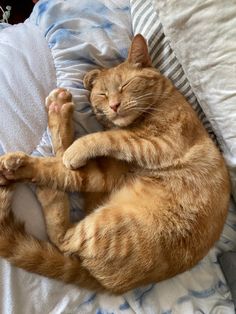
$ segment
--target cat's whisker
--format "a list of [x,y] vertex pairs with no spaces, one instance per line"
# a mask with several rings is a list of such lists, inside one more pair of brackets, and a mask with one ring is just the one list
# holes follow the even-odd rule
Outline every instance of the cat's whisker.
[[156,117],[157,113],[157,112],[160,113],[160,112],[156,111],[156,112],[149,111],[148,109],[146,110],[136,110],[139,112],[146,113],[153,117]]
[[162,92],[160,93],[154,92],[150,93],[147,93],[143,95],[137,96],[134,98],[139,99],[140,99],[146,96],[150,96],[148,95],[153,96],[158,96],[156,95],[161,96],[166,94],[170,95],[170,93],[168,92]]
[[[123,107],[122,109],[125,110],[131,110],[137,108],[140,108],[140,102],[135,101],[137,102],[133,103],[132,102],[131,106],[129,102],[128,105]],[[147,108],[147,106],[146,104],[145,107],[142,108]],[[137,106],[138,103],[138,107]]]
[[153,98],[151,96],[149,97],[145,96],[147,97],[143,100],[141,100],[135,99],[130,101],[124,104],[123,103],[123,108],[124,108],[133,104],[136,104],[143,101],[147,99],[148,101],[148,98]]
[[122,106],[122,111],[127,111],[131,109],[136,107],[137,105],[137,103],[134,103],[130,105],[131,104],[129,104]]
[[143,101],[147,99],[152,98],[155,96],[156,97],[154,98],[159,97],[166,95],[170,96],[169,93],[165,92],[163,92],[158,94],[156,93],[146,93],[146,94],[135,97],[134,100],[129,101],[127,104],[130,104],[134,102]]
[[160,112],[161,111],[157,108],[153,108],[150,104],[150,106],[140,107],[141,106],[135,107],[131,107],[124,111],[127,115],[130,111],[134,111],[142,113],[148,113],[153,116],[157,115],[156,114],[156,112]]
[[137,99],[140,99],[147,96],[152,95],[153,97],[153,93],[146,93],[146,94],[134,97]]
[[124,106],[129,105],[135,103],[137,103],[137,100],[134,100],[127,102],[122,105]]

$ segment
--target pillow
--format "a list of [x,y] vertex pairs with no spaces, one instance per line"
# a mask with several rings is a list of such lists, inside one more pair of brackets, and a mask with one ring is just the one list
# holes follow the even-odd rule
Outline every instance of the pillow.
[[196,96],[203,110],[210,122],[219,142],[229,169],[232,181],[234,199],[236,199],[236,89],[235,71],[236,59],[236,18],[236,1],[228,1],[226,6],[225,1],[204,0],[189,1],[185,0],[180,1],[176,0],[169,1],[165,0],[153,0],[153,4],[158,11],[160,19],[163,25],[165,33],[178,58],[181,63]]
[[1,108],[0,123],[0,145],[3,151],[7,152],[11,151],[22,150],[30,154],[39,142],[47,125],[47,118],[44,104],[44,100],[49,91],[56,87],[56,79],[55,70],[50,50],[47,45],[46,41],[37,27],[33,25],[20,24],[13,26],[9,26],[0,30],[0,66],[1,70],[0,81],[1,91],[0,104]]

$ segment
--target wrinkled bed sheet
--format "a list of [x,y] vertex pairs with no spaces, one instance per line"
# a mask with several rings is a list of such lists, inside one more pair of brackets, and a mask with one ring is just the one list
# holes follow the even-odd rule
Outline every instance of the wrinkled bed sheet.
[[[38,1],[31,16],[24,25],[19,25],[17,30],[21,45],[20,54],[15,65],[15,81],[7,71],[12,71],[12,67],[4,68],[5,73],[0,80],[0,86],[6,77],[10,77],[7,91],[1,91],[0,106],[6,111],[1,111],[0,117],[6,126],[1,142],[2,151],[21,149],[39,156],[52,155],[50,135],[46,127],[46,118],[43,101],[50,89],[59,86],[68,88],[72,91],[76,105],[74,120],[77,136],[100,129],[90,110],[87,91],[83,90],[82,79],[85,72],[98,66],[109,66],[117,64],[126,57],[133,33],[129,1],[84,0],[50,1]],[[4,314],[47,313],[98,313],[151,313],[169,314],[176,313],[213,313],[226,314],[235,313],[230,293],[218,263],[217,256],[220,252],[234,249],[236,242],[236,221],[235,206],[232,201],[229,211],[227,222],[220,240],[204,259],[190,271],[163,282],[136,289],[121,296],[112,296],[104,294],[98,294],[76,287],[35,275],[13,267],[4,260],[0,260],[0,312]],[[21,185],[14,201],[14,207],[17,214],[25,219],[27,228],[38,237],[46,238],[40,207],[35,200],[31,189]],[[4,39],[7,46],[10,40],[17,42],[14,27],[1,26],[0,36],[0,54],[1,56]],[[24,48],[24,42],[29,43],[35,39],[34,54],[29,50]],[[17,97],[19,89],[24,94],[23,98],[5,102],[8,96]],[[72,210],[76,211],[80,207],[76,196],[72,197]],[[8,137],[20,125],[21,136]],[[0,69],[6,66],[6,59],[0,59]],[[47,72],[49,77],[42,77]],[[16,44],[10,48],[15,50]],[[14,32],[10,35],[4,32]],[[11,114],[18,120],[13,120]]]

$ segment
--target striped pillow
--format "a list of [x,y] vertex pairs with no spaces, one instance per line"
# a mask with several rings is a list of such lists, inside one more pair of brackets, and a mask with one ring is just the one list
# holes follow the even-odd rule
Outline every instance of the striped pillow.
[[171,80],[179,91],[182,93],[197,113],[201,121],[211,137],[216,143],[216,139],[211,126],[198,102],[196,97],[192,90],[189,82],[185,74],[181,65],[177,59],[174,52],[171,47],[168,40],[165,36],[161,22],[160,22],[158,14],[154,8],[151,0],[131,0],[131,12],[133,32],[134,34],[141,33],[147,40],[149,47],[149,52],[152,59],[152,63],[160,72]]

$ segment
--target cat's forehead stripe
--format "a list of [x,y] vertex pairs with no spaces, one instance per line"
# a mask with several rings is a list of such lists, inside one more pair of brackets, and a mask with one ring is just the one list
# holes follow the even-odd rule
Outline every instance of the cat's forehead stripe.
[[122,74],[119,70],[114,69],[113,71],[109,70],[106,73],[103,77],[102,82],[102,87],[107,89],[111,89],[119,87],[121,84],[123,79]]

